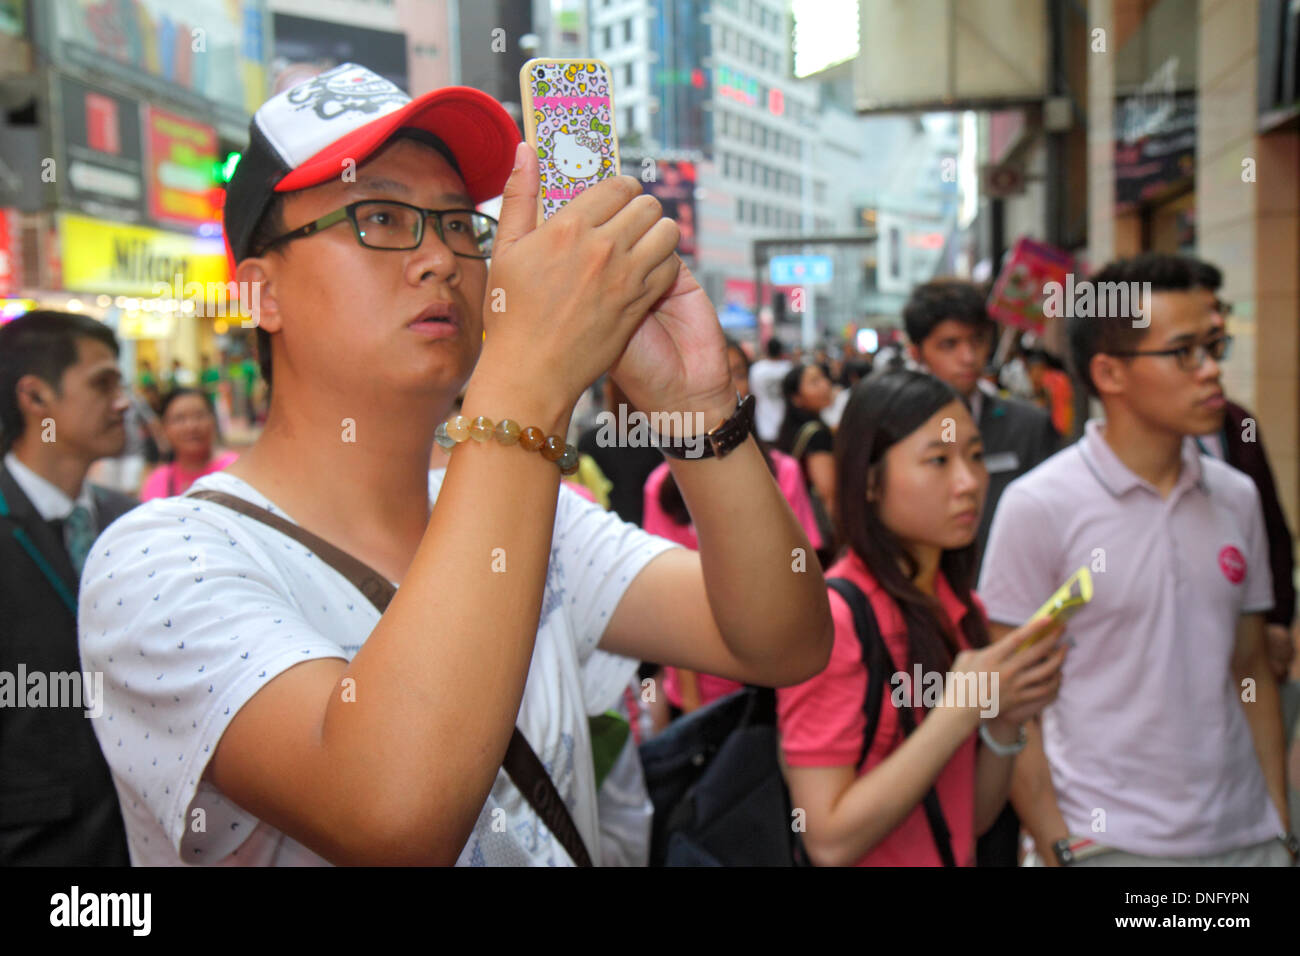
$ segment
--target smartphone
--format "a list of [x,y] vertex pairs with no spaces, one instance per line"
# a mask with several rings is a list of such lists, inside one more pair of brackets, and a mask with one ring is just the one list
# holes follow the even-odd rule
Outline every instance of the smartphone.
[[524,63],[520,75],[525,139],[538,152],[540,173],[539,223],[557,213],[562,207],[599,181],[619,174],[619,150],[614,125],[614,109],[611,73],[604,61],[588,58],[566,59],[535,58]]
[[[1065,621],[1091,600],[1093,589],[1091,575],[1087,566],[1082,566],[1029,618],[1031,622],[1046,616],[1055,621]],[[1022,650],[1042,639],[1042,636],[1023,642],[1018,649]]]

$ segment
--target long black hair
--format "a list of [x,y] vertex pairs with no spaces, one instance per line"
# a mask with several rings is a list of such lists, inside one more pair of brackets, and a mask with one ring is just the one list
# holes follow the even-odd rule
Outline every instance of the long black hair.
[[[854,387],[842,416],[835,442],[838,500],[838,533],[900,609],[907,629],[909,659],[905,664],[920,663],[926,671],[945,672],[958,651],[956,637],[936,598],[922,592],[914,582],[917,564],[902,542],[881,520],[877,502],[867,501],[869,487],[876,492],[883,488],[885,451],[915,431],[943,407],[960,399],[954,390],[931,374],[903,369],[868,378]],[[975,541],[963,548],[942,551],[939,568],[952,590],[967,609],[960,625],[970,647],[984,647],[990,642],[986,624],[972,597],[977,560],[977,546]]]
[[776,447],[787,454],[792,454],[800,430],[810,421],[820,421],[820,415],[816,412],[805,409],[795,404],[795,397],[800,389],[804,371],[817,363],[807,362],[793,366],[782,379],[782,394],[785,408],[782,423],[775,443]]

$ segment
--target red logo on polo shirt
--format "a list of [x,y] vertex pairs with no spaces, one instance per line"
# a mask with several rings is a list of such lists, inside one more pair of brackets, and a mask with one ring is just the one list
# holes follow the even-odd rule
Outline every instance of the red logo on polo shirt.
[[1218,554],[1219,566],[1227,579],[1234,585],[1239,584],[1243,581],[1246,573],[1246,562],[1240,551],[1235,546],[1227,545]]

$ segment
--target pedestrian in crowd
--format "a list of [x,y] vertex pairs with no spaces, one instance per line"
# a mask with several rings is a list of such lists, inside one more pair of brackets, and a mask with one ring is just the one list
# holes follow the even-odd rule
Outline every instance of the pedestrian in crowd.
[[153,471],[145,481],[140,494],[141,501],[184,494],[199,477],[225,469],[239,457],[235,452],[216,453],[216,417],[207,395],[199,389],[179,388],[170,392],[163,400],[161,419],[168,446],[171,450],[170,460]]
[[[199,478],[189,497],[151,500],[112,528],[86,567],[81,642],[88,665],[105,670],[106,720],[95,722],[123,800],[133,862],[140,864],[432,863],[550,865],[600,861],[596,776],[588,718],[611,710],[643,658],[774,687],[806,679],[825,666],[832,631],[820,572],[790,573],[789,552],[809,544],[748,436],[752,405],[737,407],[716,312],[674,253],[678,230],[632,177],[613,177],[588,189],[550,220],[537,225],[538,160],[496,100],[469,88],[439,89],[412,101],[369,69],[346,63],[272,98],[253,115],[249,146],[230,184],[223,214],[238,279],[260,288],[257,324],[273,388],[266,430],[229,470]],[[607,369],[636,407],[724,420],[711,456],[672,465],[684,497],[698,509],[699,555],[647,534],[559,486],[577,451],[559,441],[580,392]],[[433,442],[456,444],[444,473],[426,469]],[[504,190],[500,223],[473,210]],[[337,175],[341,155],[357,161],[355,182]],[[467,381],[462,416],[443,420]],[[507,310],[483,308],[489,288]],[[359,300],[374,321],[356,322]],[[315,99],[333,110],[301,109]]]
[[132,406],[135,413],[137,437],[142,450],[141,454],[147,466],[155,466],[162,460],[163,452],[167,445],[161,422],[163,399],[156,383],[140,390],[138,394],[132,398]]
[[[1292,628],[1296,612],[1294,541],[1278,496],[1274,475],[1255,414],[1225,396],[1223,426],[1219,431],[1199,436],[1196,440],[1202,452],[1226,462],[1249,476],[1259,492],[1268,544],[1269,562],[1273,586],[1273,608],[1266,613],[1266,634],[1275,677],[1281,682],[1286,681],[1295,655]],[[1197,291],[1212,308],[1216,327],[1226,333],[1226,321],[1231,312],[1231,305],[1220,298],[1218,293],[1223,281],[1221,271],[1209,262],[1151,254],[1135,260],[1140,266],[1174,270],[1193,268],[1197,271]]]
[[[1201,451],[1229,464],[1251,477],[1259,493],[1267,539],[1274,600],[1274,607],[1266,613],[1266,640],[1273,673],[1279,684],[1288,753],[1288,795],[1290,818],[1294,824],[1300,817],[1300,674],[1293,673],[1300,630],[1296,625],[1296,605],[1294,541],[1279,499],[1274,475],[1255,414],[1225,396],[1225,418],[1222,430],[1196,438]],[[1212,306],[1217,326],[1226,332],[1226,322],[1233,308],[1217,294],[1223,282],[1222,272],[1212,264],[1201,260],[1191,260],[1198,274],[1198,292]],[[1179,268],[1178,257],[1163,257],[1163,263]]]
[[[127,396],[118,366],[118,342],[109,327],[85,315],[38,309],[0,327],[0,504],[0,672],[17,681],[8,688],[26,699],[0,699],[0,865],[91,866],[128,864],[127,844],[116,793],[88,716],[100,716],[103,688],[79,656],[77,640],[77,598],[83,565],[97,534],[136,503],[126,496],[88,483],[85,477],[93,461],[118,454],[124,446]],[[80,688],[79,699],[33,699],[31,679],[38,675],[51,696],[57,686]]]
[[150,389],[157,390],[157,381],[151,363],[146,359],[142,359],[139,364],[139,370],[137,380],[137,385],[141,391],[147,393]]
[[[983,556],[989,528],[1003,491],[1011,481],[1049,457],[1058,447],[1058,437],[1047,413],[1026,402],[1003,397],[982,377],[989,361],[996,325],[987,315],[985,293],[974,283],[956,279],[937,279],[916,287],[903,309],[910,358],[954,389],[969,409],[981,433],[989,482],[976,539],[977,555]],[[1009,803],[996,824],[980,839],[978,857],[981,866],[1013,866],[1017,863],[1020,826]]]
[[832,363],[832,380],[834,384],[832,403],[820,413],[822,419],[833,431],[837,428],[854,385],[870,374],[872,365],[869,360],[855,354],[838,362],[838,373],[836,369],[836,363]]
[[193,387],[198,381],[193,371],[182,364],[179,359],[173,359],[170,371],[166,383],[168,392],[179,387]]
[[1076,865],[1288,865],[1296,852],[1286,805],[1282,730],[1277,687],[1265,647],[1265,614],[1273,604],[1268,548],[1258,491],[1246,475],[1198,451],[1190,437],[1211,434],[1223,426],[1224,399],[1219,373],[1229,343],[1193,269],[1164,269],[1120,261],[1101,269],[1095,283],[1150,283],[1151,294],[1125,315],[1070,317],[1067,327],[1073,371],[1103,406],[1105,419],[1088,421],[1083,438],[1009,486],[998,508],[979,584],[995,637],[1020,624],[1078,567],[1090,568],[1094,593],[1066,626],[1076,645],[1063,671],[1063,693],[1030,731],[1028,746],[1016,763],[1012,800],[1036,846],[1035,861]]
[[1028,403],[1001,397],[993,387],[981,386],[981,377],[989,359],[996,325],[987,315],[984,294],[976,284],[959,279],[936,279],[914,289],[902,312],[909,343],[909,352],[914,361],[952,387],[971,411],[984,443],[984,461],[989,474],[989,489],[977,537],[978,550],[983,553],[992,519],[1003,491],[1009,483],[1050,456],[1058,448],[1058,437],[1048,414]]
[[1026,352],[1025,358],[1027,374],[1032,392],[1032,402],[1048,413],[1058,438],[1063,439],[1072,436],[1074,417],[1074,393],[1067,374],[1059,361],[1044,349],[1034,348]]
[[829,566],[835,555],[835,509],[836,483],[832,432],[820,416],[832,402],[831,383],[819,365],[809,363],[794,365],[781,380],[783,417],[775,442],[777,449],[795,459],[799,464],[812,501],[823,543],[818,552],[824,566]]
[[781,339],[774,335],[767,341],[765,357],[754,362],[750,370],[750,392],[756,399],[755,417],[757,438],[770,443],[776,441],[781,424],[784,406],[780,383],[793,365]]
[[[667,462],[663,462],[652,472],[645,485],[644,526],[646,531],[695,550],[699,548],[698,537],[689,512]],[[664,675],[663,686],[672,717],[687,713],[741,688],[741,684],[723,677],[670,667]],[[814,549],[822,548],[822,541],[798,461],[759,442],[760,448],[778,485]],[[727,353],[733,386],[742,397],[748,397],[750,364],[747,355],[737,342],[727,339]]]
[[210,355],[204,355],[201,360],[198,386],[207,395],[213,407],[215,407],[223,377],[221,368],[212,359]]
[[[639,526],[643,520],[643,488],[648,476],[663,460],[663,456],[653,443],[631,444],[617,440],[610,442],[607,437],[617,432],[599,421],[596,425],[582,433],[576,445],[581,457],[590,459],[596,468],[580,467],[579,474],[597,476],[587,480],[599,487],[608,486],[607,494],[610,508],[623,520]],[[618,384],[611,379],[604,382],[605,416],[614,422],[624,420],[635,421],[633,405]]]
[[[975,865],[975,838],[993,823],[1007,797],[1014,754],[1024,741],[1024,723],[1056,697],[1066,647],[1054,640],[1060,626],[1040,620],[990,644],[983,609],[972,591],[976,560],[974,538],[988,477],[981,460],[981,439],[968,409],[952,389],[928,373],[904,370],[869,379],[855,389],[835,439],[841,526],[848,550],[826,576],[848,579],[884,641],[883,667],[868,667],[850,606],[839,592],[830,595],[835,634],[830,663],[822,673],[800,685],[778,690],[779,729],[792,805],[807,811],[804,847],[815,865]],[[864,705],[872,680],[884,689],[877,723],[870,733]],[[941,698],[922,703],[918,673],[945,690]],[[965,680],[982,691],[957,694],[955,685]],[[1019,645],[1034,638],[1044,638],[1024,650]]]

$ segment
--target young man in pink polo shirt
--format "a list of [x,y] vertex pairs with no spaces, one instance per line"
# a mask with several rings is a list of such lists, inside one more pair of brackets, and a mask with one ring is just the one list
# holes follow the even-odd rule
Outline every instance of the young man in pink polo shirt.
[[1093,282],[1126,284],[1132,309],[1100,316],[1084,299],[1067,305],[1070,351],[1077,375],[1104,406],[1105,420],[1088,422],[1085,437],[1008,486],[993,522],[979,585],[994,637],[1027,621],[1044,599],[1080,565],[1091,569],[1095,594],[1066,627],[1075,645],[1065,664],[1059,698],[1044,711],[1016,765],[1011,800],[1047,865],[1290,865],[1296,848],[1286,807],[1283,738],[1278,692],[1264,648],[1264,614],[1272,605],[1268,552],[1258,493],[1249,478],[1217,460],[1199,455],[1192,437],[1221,428],[1225,402],[1218,377],[1230,342],[1197,289],[1194,274],[1155,273],[1124,262],[1107,265]]

